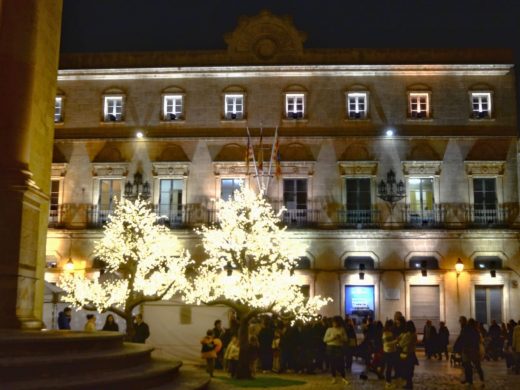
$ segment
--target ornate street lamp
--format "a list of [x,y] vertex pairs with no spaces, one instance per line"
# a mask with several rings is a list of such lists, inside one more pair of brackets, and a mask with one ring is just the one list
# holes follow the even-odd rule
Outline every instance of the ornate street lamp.
[[127,181],[125,185],[125,189],[124,194],[125,198],[132,200],[134,200],[139,196],[145,200],[150,197],[150,187],[148,182],[143,182],[143,178],[141,172],[136,172],[134,175],[134,182]]
[[464,269],[464,264],[460,258],[458,258],[458,260],[455,265],[455,269],[457,277],[458,278]]
[[377,196],[391,205],[391,209],[393,209],[396,203],[405,197],[406,193],[404,181],[400,180],[397,184],[395,173],[391,169],[387,174],[387,178],[386,183],[383,179],[378,185],[378,191]]

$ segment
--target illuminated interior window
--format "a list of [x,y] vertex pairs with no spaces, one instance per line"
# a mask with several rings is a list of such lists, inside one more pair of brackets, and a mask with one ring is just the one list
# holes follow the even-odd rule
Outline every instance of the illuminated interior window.
[[355,92],[357,93],[348,93],[347,98],[347,111],[349,119],[365,119],[367,116],[367,94],[365,93]]
[[491,117],[491,93],[487,92],[476,92],[471,94],[472,113],[472,117],[476,119],[483,119]]
[[224,105],[225,118],[231,120],[238,119],[242,119],[244,116],[244,94],[226,94],[225,97],[225,107]]
[[244,184],[244,180],[242,179],[234,179],[230,178],[232,179],[221,179],[221,199],[226,201],[234,199],[234,195],[235,191],[239,190],[242,185]]
[[178,120],[182,118],[183,114],[183,99],[182,95],[165,95],[163,98],[163,120],[169,121]]
[[63,122],[63,98],[60,96],[59,96],[55,98],[55,105],[54,118],[54,122],[57,123]]
[[304,108],[305,110],[304,103],[304,94],[286,94],[286,118],[291,119],[299,119],[303,118],[305,113]]
[[429,99],[429,93],[410,93],[409,98],[409,109],[411,118],[418,119],[429,118],[430,114]]
[[104,117],[105,121],[122,121],[123,117],[122,113],[123,111],[123,96],[104,96]]

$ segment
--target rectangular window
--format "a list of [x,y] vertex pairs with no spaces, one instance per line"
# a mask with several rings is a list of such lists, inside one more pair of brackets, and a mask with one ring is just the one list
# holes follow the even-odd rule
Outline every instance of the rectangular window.
[[350,178],[346,180],[346,222],[353,223],[372,223],[371,197],[371,180],[368,178]]
[[283,200],[285,208],[289,210],[307,210],[307,179],[283,179]]
[[409,187],[410,195],[409,222],[418,225],[427,225],[432,223],[435,221],[434,208],[434,201],[433,178],[410,178],[408,183]]
[[471,93],[472,114],[472,118],[477,119],[485,119],[491,117],[491,93],[487,92],[483,93]]
[[474,178],[473,181],[474,209],[474,222],[486,224],[487,223],[496,223],[499,217],[497,208],[496,183],[496,178]]
[[104,99],[104,117],[105,121],[123,121],[123,96],[111,97],[107,97],[107,95]]
[[183,185],[183,179],[160,179],[160,189],[158,213],[159,217],[169,222],[170,225],[182,223],[182,207]]
[[178,120],[182,118],[183,112],[183,99],[182,95],[165,95],[163,98],[163,120],[168,121]]
[[221,199],[226,201],[232,199],[230,200],[234,199],[234,192],[240,189],[240,187],[244,184],[244,180],[242,179],[221,179]]
[[367,93],[348,93],[347,100],[347,108],[348,118],[353,119],[365,119],[367,116]]
[[54,121],[55,123],[59,123],[63,122],[63,110],[62,112],[63,104],[63,98],[61,97],[56,97],[55,100],[55,104]]
[[240,94],[225,94],[225,108],[224,106],[225,113],[225,118],[230,120],[239,119],[243,119],[244,115],[244,95]]
[[55,224],[59,222],[59,206],[60,186],[61,180],[51,180],[50,202],[49,209],[49,224]]
[[120,198],[121,192],[121,179],[100,179],[99,200],[99,209],[109,211],[113,210],[114,206],[114,198]]
[[411,118],[418,119],[429,118],[429,93],[410,93],[409,98],[409,106],[410,114]]
[[304,94],[286,94],[286,118],[291,119],[299,119],[303,118],[305,113],[304,108]]
[[503,322],[502,321],[502,286],[475,286],[475,318],[478,322],[489,325],[493,319],[499,323]]

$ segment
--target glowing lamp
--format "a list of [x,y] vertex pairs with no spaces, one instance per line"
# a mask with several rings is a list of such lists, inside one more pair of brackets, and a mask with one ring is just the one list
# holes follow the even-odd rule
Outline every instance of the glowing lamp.
[[389,130],[386,130],[385,134],[387,135],[385,136],[392,137],[394,135],[394,131],[392,129],[388,129]]
[[73,271],[74,269],[74,264],[71,258],[69,258],[69,259],[65,265],[64,268],[67,271]]
[[464,264],[460,258],[458,258],[458,260],[455,265],[455,270],[458,277],[462,272],[464,269]]
[[143,132],[141,131],[137,131],[136,133],[136,137],[139,139],[143,138],[144,136]]

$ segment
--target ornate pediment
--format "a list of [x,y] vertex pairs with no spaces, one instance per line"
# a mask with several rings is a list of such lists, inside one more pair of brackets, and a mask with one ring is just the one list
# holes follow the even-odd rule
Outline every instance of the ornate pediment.
[[377,176],[378,161],[338,161],[338,165],[340,172],[341,176],[354,176],[358,175],[367,176]]
[[405,176],[418,176],[422,175],[433,176],[439,176],[441,172],[442,166],[442,161],[402,161],[403,168],[403,172]]
[[152,167],[153,171],[152,172],[154,177],[163,176],[180,176],[187,177],[189,173],[189,169],[190,163],[174,161],[170,161],[168,162],[152,162]]
[[51,170],[51,177],[55,178],[56,177],[64,177],[66,173],[67,169],[67,163],[52,163]]
[[240,17],[238,27],[231,33],[226,34],[225,40],[228,45],[228,55],[235,59],[247,61],[265,62],[269,63],[300,56],[303,52],[303,43],[306,38],[306,34],[297,30],[293,24],[291,17],[282,17],[276,16],[268,11],[262,11],[258,15],[250,17]]
[[[283,161],[280,163],[281,171],[282,175],[294,175],[311,176],[314,174],[315,166],[315,162],[311,161]],[[274,174],[275,168],[273,165],[273,172]]]
[[128,173],[128,169],[129,163],[91,163],[92,169],[92,175],[95,177],[112,177],[117,178],[126,177]]
[[464,162],[466,172],[470,177],[475,175],[480,176],[484,175],[495,176],[503,175],[505,167],[505,161],[466,161]]
[[214,174],[218,176],[219,175],[231,175],[244,176],[248,174],[254,174],[254,168],[253,163],[250,163],[249,172],[245,162],[227,162],[223,161],[221,162],[214,162],[213,164],[214,170]]

